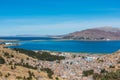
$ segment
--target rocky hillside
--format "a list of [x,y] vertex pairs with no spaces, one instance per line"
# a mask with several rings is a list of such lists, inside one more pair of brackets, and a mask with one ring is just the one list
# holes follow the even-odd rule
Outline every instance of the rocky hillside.
[[5,48],[5,45],[0,45],[0,80],[120,80],[120,51],[118,51],[112,54],[76,54],[60,52],[41,51],[34,51],[22,49],[17,49],[19,48],[13,49]]
[[[50,53],[42,51],[38,53],[35,53],[37,52],[21,49],[13,49],[5,48],[5,45],[0,45],[0,80],[57,80],[55,79],[64,80],[59,77],[57,77],[51,69],[47,67],[38,67],[43,65],[38,62],[41,61],[52,61],[60,59],[64,59],[64,57],[61,57],[49,54]],[[41,60],[39,59],[38,58],[38,57],[42,59]],[[41,53],[45,53],[45,55],[43,54]]]
[[62,38],[65,39],[69,39],[84,40],[120,40],[120,29],[119,28],[107,27],[101,27],[99,28],[87,29],[85,30],[74,32],[63,36]]

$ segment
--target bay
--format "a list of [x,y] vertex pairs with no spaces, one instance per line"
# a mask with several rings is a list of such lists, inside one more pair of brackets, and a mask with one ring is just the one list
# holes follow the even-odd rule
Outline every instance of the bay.
[[95,53],[93,54],[102,53],[108,54],[106,53],[112,53],[120,49],[120,41],[86,41],[70,40],[61,40],[53,38],[43,37],[20,37],[14,38],[16,37],[12,38],[14,37],[10,38],[10,37],[6,39],[15,39],[19,40],[18,39],[20,40],[19,43],[21,45],[17,46],[11,46],[11,48],[21,48],[31,50],[48,50],[52,51],[65,52],[83,53]]

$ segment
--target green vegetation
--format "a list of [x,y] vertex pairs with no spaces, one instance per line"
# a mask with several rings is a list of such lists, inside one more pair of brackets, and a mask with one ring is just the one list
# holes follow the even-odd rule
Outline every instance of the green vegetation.
[[96,73],[95,74],[93,70],[91,70],[83,71],[83,76],[88,76],[93,75],[93,80],[120,80],[120,69],[119,69],[114,72],[109,72],[104,69],[102,69],[100,74]]
[[9,73],[8,72],[5,76],[5,78],[7,78],[12,74]]
[[0,72],[0,77],[2,77],[2,72]]
[[52,61],[66,59],[64,58],[66,57],[62,56],[51,55],[50,52],[40,51],[42,52],[37,52],[37,53],[33,51],[29,50],[22,49],[16,48],[12,49],[18,51],[19,51],[19,52],[27,55],[31,57],[36,58],[40,60]]
[[98,63],[104,62],[104,60],[98,58],[98,60],[97,58]]
[[4,64],[5,62],[5,61],[1,56],[0,58],[0,64]]
[[95,70],[85,70],[87,71],[83,71],[83,76],[88,76],[93,75],[94,71]]
[[102,73],[107,73],[109,72],[104,69],[101,69],[101,73],[104,74]]
[[96,80],[120,80],[120,69],[119,69],[115,72],[107,72],[99,74],[98,73],[94,73],[93,75],[93,79]]
[[115,68],[115,66],[114,65],[110,65],[109,68]]
[[27,68],[36,70],[37,69],[36,65],[35,67],[30,65],[27,63],[18,63],[14,65],[19,66],[26,67]]
[[23,76],[25,77],[17,76],[16,79],[21,80],[34,80],[35,76],[33,72],[29,71],[28,70],[28,75],[29,73],[28,77]]
[[4,57],[11,58],[15,57],[14,56],[14,55],[11,54],[11,56],[8,52],[4,52]]
[[24,79],[20,76],[15,77],[17,78],[15,79],[19,80],[23,79],[22,80]]
[[16,65],[11,65],[11,69],[13,70],[16,69]]
[[29,77],[26,79],[30,80],[34,80],[31,78],[35,77],[34,73],[30,71],[28,71]]
[[47,68],[42,68],[41,71],[47,72],[48,76],[48,77],[52,79],[52,76],[54,73],[51,69]]
[[56,76],[56,80],[59,80],[58,76],[57,78]]

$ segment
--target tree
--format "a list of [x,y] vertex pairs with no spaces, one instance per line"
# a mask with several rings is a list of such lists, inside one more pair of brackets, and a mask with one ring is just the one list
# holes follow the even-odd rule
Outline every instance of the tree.
[[4,64],[5,62],[4,58],[0,57],[0,64]]
[[85,70],[87,71],[83,71],[83,76],[89,76],[93,74],[94,72],[94,70]]

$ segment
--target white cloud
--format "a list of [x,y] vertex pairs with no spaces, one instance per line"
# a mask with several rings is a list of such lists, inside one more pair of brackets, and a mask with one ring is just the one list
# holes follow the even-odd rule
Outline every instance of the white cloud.
[[[12,35],[27,34],[34,34],[47,35],[62,34],[71,33],[69,32],[79,31],[84,29],[96,27],[111,26],[116,27],[120,27],[120,19],[97,19],[99,20],[95,19],[87,19],[89,20],[85,19],[87,20],[80,20],[68,21],[64,21],[52,23],[48,24],[50,23],[42,24],[36,24],[34,23],[33,25],[29,24],[29,20],[28,23],[24,23],[20,25],[18,24],[6,24],[8,23],[1,25],[1,26],[0,29],[1,27],[0,32],[1,34],[0,35]],[[15,20],[11,21],[14,22],[14,21]]]

